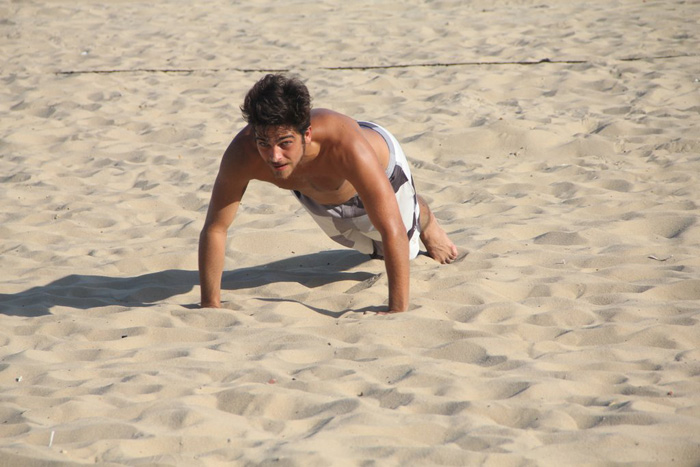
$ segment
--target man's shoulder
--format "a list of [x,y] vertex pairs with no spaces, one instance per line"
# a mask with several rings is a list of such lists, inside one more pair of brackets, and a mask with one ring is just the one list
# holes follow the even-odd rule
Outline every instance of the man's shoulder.
[[257,153],[254,134],[250,126],[246,126],[235,135],[224,154],[225,158],[238,160],[242,162],[249,159]]
[[314,109],[312,112],[311,124],[313,139],[320,143],[339,143],[345,140],[352,135],[353,131],[359,128],[356,121],[347,115],[328,109]]
[[317,125],[336,125],[341,123],[345,121],[354,121],[351,117],[336,111],[330,109],[324,108],[316,108],[311,111],[311,122],[312,126]]
[[238,133],[232,140],[224,153],[222,161],[222,169],[227,170],[231,170],[235,169],[241,176],[243,171],[252,171],[256,170],[257,162],[261,161],[258,154],[252,129],[247,126]]

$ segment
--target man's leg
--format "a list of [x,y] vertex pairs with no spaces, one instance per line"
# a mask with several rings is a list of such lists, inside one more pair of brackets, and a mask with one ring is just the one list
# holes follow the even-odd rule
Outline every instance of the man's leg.
[[437,220],[431,211],[426,201],[419,195],[417,197],[420,210],[420,224],[421,232],[420,237],[427,250],[429,256],[443,264],[450,263],[456,259],[458,255],[457,249],[440,225],[438,224]]

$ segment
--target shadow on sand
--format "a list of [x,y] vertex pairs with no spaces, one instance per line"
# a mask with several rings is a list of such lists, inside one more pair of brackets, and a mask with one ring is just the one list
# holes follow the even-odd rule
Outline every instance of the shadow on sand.
[[[166,270],[133,277],[112,277],[93,275],[70,275],[43,286],[39,286],[13,294],[0,294],[0,314],[31,317],[49,314],[52,307],[64,306],[82,309],[115,305],[130,307],[147,307],[174,296],[190,292],[199,282],[198,272],[185,270]],[[335,250],[313,254],[298,256],[258,266],[223,272],[222,290],[237,290],[257,287],[273,283],[286,282],[297,282],[307,287],[312,288],[338,281],[352,280],[361,282],[372,278],[376,275],[368,272],[344,272],[369,260],[368,256],[349,250]],[[315,310],[326,315],[325,310]]]

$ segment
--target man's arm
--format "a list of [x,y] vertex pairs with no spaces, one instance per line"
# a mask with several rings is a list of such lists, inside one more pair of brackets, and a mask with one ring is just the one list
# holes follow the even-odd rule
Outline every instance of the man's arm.
[[409,260],[409,244],[406,230],[401,217],[398,204],[392,188],[370,144],[365,140],[358,125],[353,121],[347,123],[344,133],[352,138],[344,142],[349,146],[342,161],[344,173],[348,181],[354,186],[362,200],[370,220],[381,236],[384,249],[384,259],[389,284],[389,312],[407,311],[409,303],[410,265]]
[[242,145],[234,139],[224,155],[214,186],[205,223],[200,235],[199,244],[199,269],[201,293],[201,306],[217,308],[221,306],[220,300],[221,280],[224,266],[227,231],[233,221],[250,178],[245,164],[241,164],[243,157]]

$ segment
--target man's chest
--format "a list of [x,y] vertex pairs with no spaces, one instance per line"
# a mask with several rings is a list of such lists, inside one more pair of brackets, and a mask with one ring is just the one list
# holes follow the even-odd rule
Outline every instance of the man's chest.
[[266,180],[282,189],[298,191],[310,198],[321,204],[339,204],[345,202],[357,193],[354,187],[346,180],[341,178],[321,177],[304,177],[286,180]]

